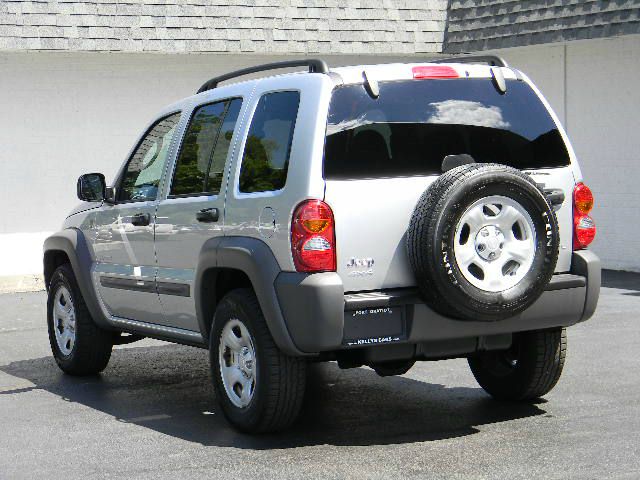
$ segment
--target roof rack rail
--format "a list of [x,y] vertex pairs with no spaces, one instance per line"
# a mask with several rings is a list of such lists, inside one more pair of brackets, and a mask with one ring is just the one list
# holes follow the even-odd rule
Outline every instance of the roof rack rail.
[[305,66],[309,67],[309,73],[328,73],[329,69],[325,61],[320,59],[303,59],[299,60],[294,60],[269,63],[246,68],[215,77],[209,80],[201,86],[197,93],[199,93],[216,88],[220,82],[248,74],[277,69]]
[[458,56],[443,58],[439,58],[432,61],[432,63],[469,63],[486,64],[490,66],[508,67],[507,62],[502,58],[498,56],[492,55],[462,55]]

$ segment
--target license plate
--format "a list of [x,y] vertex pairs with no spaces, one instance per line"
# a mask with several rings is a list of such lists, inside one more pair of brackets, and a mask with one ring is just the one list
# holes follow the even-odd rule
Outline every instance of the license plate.
[[398,342],[406,339],[406,332],[403,307],[379,307],[347,311],[345,312],[343,345],[351,347],[356,346],[364,346],[384,344]]

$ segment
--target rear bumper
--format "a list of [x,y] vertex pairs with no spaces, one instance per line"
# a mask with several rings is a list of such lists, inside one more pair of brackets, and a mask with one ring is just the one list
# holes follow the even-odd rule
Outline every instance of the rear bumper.
[[399,289],[345,295],[340,277],[335,273],[305,274],[281,272],[276,279],[275,286],[280,307],[291,339],[300,351],[306,353],[318,353],[382,345],[403,344],[407,345],[440,342],[472,341],[479,345],[515,332],[574,325],[591,317],[596,309],[600,287],[600,262],[597,256],[588,250],[573,253],[571,273],[556,274],[541,297],[528,310],[506,320],[495,322],[460,321],[440,315],[423,303],[415,289]]

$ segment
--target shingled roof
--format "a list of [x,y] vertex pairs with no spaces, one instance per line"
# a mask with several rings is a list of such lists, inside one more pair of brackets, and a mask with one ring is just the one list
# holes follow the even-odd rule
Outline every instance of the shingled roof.
[[581,0],[533,0],[529,1],[509,0],[452,0],[450,6],[444,46],[444,50],[451,53],[484,50],[583,39],[609,37],[640,32],[640,2],[636,0],[589,1]]
[[183,53],[188,52],[236,52],[284,54],[410,54],[475,51],[552,42],[640,33],[640,0],[587,1],[583,0],[383,0],[47,0],[0,0],[0,50],[43,50]]
[[35,50],[153,52],[175,53],[186,52],[215,52],[361,54],[409,54],[441,51],[446,17],[447,0],[296,0],[36,0],[1,0],[0,5],[0,50]]

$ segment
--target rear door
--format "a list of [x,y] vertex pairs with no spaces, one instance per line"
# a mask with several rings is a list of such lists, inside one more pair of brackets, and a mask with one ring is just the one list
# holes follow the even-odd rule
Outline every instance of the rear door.
[[546,108],[528,84],[520,80],[507,80],[507,93],[503,96],[488,78],[407,80],[380,83],[380,98],[372,99],[361,84],[337,87],[333,94],[328,120],[324,167],[326,186],[325,199],[335,213],[338,268],[347,292],[411,286],[416,284],[406,254],[405,235],[413,210],[420,196],[438,177],[444,157],[451,154],[469,154],[478,162],[492,162],[504,164],[529,172],[537,182],[548,188],[561,188],[567,198],[557,212],[560,226],[561,249],[556,271],[568,271],[570,267],[572,232],[571,197],[574,181],[569,154],[559,130]]
[[233,97],[216,100],[196,107],[193,112],[182,141],[170,179],[167,198],[159,202],[155,231],[155,245],[158,263],[157,278],[157,288],[163,312],[163,322],[169,326],[196,331],[198,327],[195,310],[194,291],[194,281],[199,255],[203,245],[207,240],[223,234],[225,194],[230,161],[234,157],[236,138],[235,132],[243,103],[242,98]]

